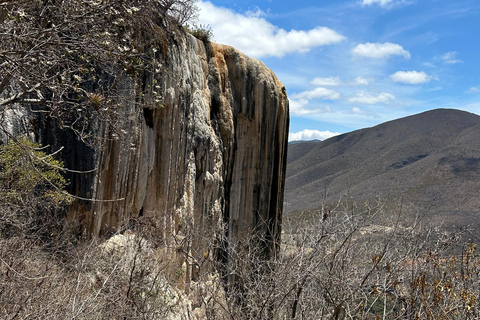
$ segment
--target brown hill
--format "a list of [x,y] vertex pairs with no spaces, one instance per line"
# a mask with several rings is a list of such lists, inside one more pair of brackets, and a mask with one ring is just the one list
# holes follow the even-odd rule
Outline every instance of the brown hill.
[[480,226],[480,116],[463,111],[448,109],[438,109],[392,121],[370,128],[359,130],[338,136],[319,142],[296,143],[289,146],[285,201],[285,213],[317,207],[324,201],[337,201],[346,194],[358,201],[369,200],[378,196],[392,202],[402,202],[411,212],[422,213],[427,212],[428,217],[451,226],[465,226],[471,224]]

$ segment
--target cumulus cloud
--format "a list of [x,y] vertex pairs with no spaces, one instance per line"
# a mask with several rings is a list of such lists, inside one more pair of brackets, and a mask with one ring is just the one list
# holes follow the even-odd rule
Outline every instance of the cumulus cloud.
[[402,56],[406,59],[410,59],[411,57],[409,51],[405,50],[401,45],[393,43],[388,42],[384,43],[370,43],[358,44],[351,52],[356,56],[378,59],[383,59],[388,58],[395,55]]
[[393,81],[398,82],[409,84],[417,84],[426,83],[430,81],[433,77],[426,74],[425,72],[421,71],[422,72],[414,71],[399,71],[389,76]]
[[326,131],[312,130],[306,129],[299,132],[293,133],[289,133],[289,141],[310,140],[324,140],[329,138],[335,136],[339,135],[341,133],[335,132]]
[[293,115],[303,116],[313,114],[318,114],[332,111],[331,110],[330,107],[316,108],[307,108],[309,104],[309,100],[315,99],[330,100],[336,100],[340,98],[340,94],[337,91],[321,87],[314,88],[316,89],[301,92],[290,95],[289,99],[290,105],[290,113]]
[[304,108],[304,107],[308,105],[308,100],[302,99],[295,99],[289,98],[289,110],[292,115],[300,115],[298,116],[307,115],[313,113],[312,111]]
[[287,54],[299,52],[308,52],[310,49],[321,46],[335,44],[345,39],[344,36],[329,28],[325,27],[319,27],[306,31],[293,30],[289,31],[276,27],[262,17],[258,12],[254,14],[251,13],[241,14],[225,8],[217,7],[209,2],[199,2],[199,23],[203,25],[208,25],[212,28],[216,42],[231,45],[251,56],[257,58],[272,56],[281,57]]
[[304,99],[294,99],[290,97],[289,100],[289,110],[291,115],[302,116],[304,116],[316,114],[320,114],[332,112],[332,109],[328,106],[323,107],[319,108],[308,108],[309,102],[308,100]]
[[334,90],[329,89],[321,87],[320,87],[315,88],[315,89],[291,95],[292,99],[303,99],[307,100],[314,99],[318,99],[316,98],[327,100],[336,100],[340,98],[340,93]]
[[[389,101],[395,100],[395,96],[389,93],[381,93],[377,95],[373,95],[365,93],[360,93],[355,96],[348,99],[348,101],[352,103],[365,104],[373,104],[391,102]],[[352,111],[358,111],[354,113],[359,113],[360,109],[356,107],[356,109]]]
[[311,83],[317,86],[338,86],[342,83],[339,77],[331,77],[325,78],[317,77],[312,80]]
[[457,58],[457,52],[453,51],[449,52],[448,52],[443,55],[442,56],[442,60],[447,64],[452,64],[463,63],[463,61],[458,59]]

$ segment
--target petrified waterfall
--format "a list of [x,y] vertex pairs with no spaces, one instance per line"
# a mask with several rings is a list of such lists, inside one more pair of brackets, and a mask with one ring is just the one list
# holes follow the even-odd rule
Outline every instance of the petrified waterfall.
[[[285,88],[271,71],[259,61],[248,57],[231,47],[212,43],[206,44],[187,34],[170,43],[158,70],[152,77],[142,81],[155,84],[155,90],[152,96],[142,98],[153,102],[146,107],[136,103],[139,93],[133,80],[122,80],[122,106],[118,111],[118,121],[115,126],[101,126],[96,134],[101,138],[97,146],[87,146],[70,135],[41,130],[41,141],[57,147],[64,146],[63,156],[67,166],[76,170],[97,169],[89,173],[71,174],[71,193],[98,201],[75,200],[68,213],[68,220],[78,222],[84,235],[88,237],[116,232],[132,218],[144,216],[155,225],[167,249],[172,251],[179,246],[195,260],[205,245],[205,237],[211,236],[210,230],[225,230],[229,239],[239,239],[250,234],[255,229],[274,246],[280,235],[289,115]],[[186,276],[193,277],[190,267]]]

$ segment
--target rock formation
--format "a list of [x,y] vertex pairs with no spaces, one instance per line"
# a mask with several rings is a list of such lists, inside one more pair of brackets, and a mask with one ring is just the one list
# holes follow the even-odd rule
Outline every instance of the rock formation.
[[[280,235],[289,115],[286,90],[273,73],[260,62],[244,55],[232,47],[211,43],[204,43],[189,35],[177,35],[169,44],[157,71],[151,78],[143,79],[143,83],[152,83],[156,89],[151,96],[141,97],[135,82],[130,79],[122,80],[122,106],[119,111],[116,125],[100,126],[97,133],[101,141],[93,146],[88,146],[68,133],[60,134],[47,125],[40,130],[40,141],[55,148],[64,147],[62,152],[66,166],[77,171],[96,169],[89,173],[70,173],[72,194],[95,201],[75,200],[68,213],[68,220],[80,223],[82,235],[89,237],[109,234],[119,231],[131,218],[146,217],[154,224],[168,251],[182,250],[190,259],[187,263],[187,280],[195,277],[192,266],[200,257],[216,232],[223,229],[228,239],[240,239],[256,230],[267,243],[267,255],[272,250]],[[134,103],[141,99],[153,102],[147,106]]]

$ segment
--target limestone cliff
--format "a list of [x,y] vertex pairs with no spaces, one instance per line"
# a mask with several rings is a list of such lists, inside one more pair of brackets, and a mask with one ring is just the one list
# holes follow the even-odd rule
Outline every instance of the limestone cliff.
[[[248,57],[231,47],[212,43],[204,43],[189,35],[183,35],[170,42],[156,74],[142,81],[155,84],[157,96],[141,97],[152,102],[146,109],[138,103],[140,92],[132,80],[123,80],[122,105],[116,126],[101,126],[99,132],[101,143],[91,148],[66,134],[61,137],[45,128],[42,133],[43,142],[57,147],[64,146],[65,165],[76,170],[97,169],[91,173],[71,174],[71,193],[94,201],[75,200],[69,211],[67,219],[81,222],[82,233],[87,236],[96,236],[116,232],[132,218],[141,216],[150,218],[164,241],[165,247],[172,251],[181,249],[192,258],[186,270],[188,279],[195,276],[190,266],[202,253],[214,230],[225,230],[228,239],[239,239],[255,230],[267,240],[278,240],[280,234],[285,174],[287,141],[289,118],[286,91],[274,74],[259,61]],[[277,241],[270,241],[267,254]]]

